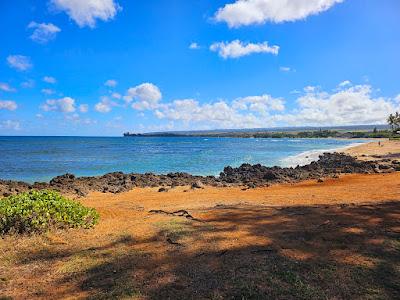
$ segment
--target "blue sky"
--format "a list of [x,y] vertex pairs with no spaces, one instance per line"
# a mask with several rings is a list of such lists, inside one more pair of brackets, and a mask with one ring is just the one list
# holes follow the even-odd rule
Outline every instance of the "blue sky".
[[93,0],[87,1],[63,0],[30,1],[18,0],[0,2],[0,17],[2,28],[0,54],[0,135],[119,135],[125,131],[139,132],[173,130],[317,125],[384,124],[387,114],[400,109],[400,2],[396,0],[234,0],[227,1],[195,0],[159,0],[155,1]]

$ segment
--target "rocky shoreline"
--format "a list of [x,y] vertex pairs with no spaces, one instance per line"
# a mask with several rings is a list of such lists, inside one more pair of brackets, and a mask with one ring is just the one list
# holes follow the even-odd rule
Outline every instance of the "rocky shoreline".
[[102,176],[86,177],[77,177],[72,174],[67,174],[53,178],[49,183],[38,183],[30,184],[23,182],[4,180],[0,180],[0,196],[7,196],[34,189],[49,189],[56,190],[64,194],[76,197],[83,197],[92,192],[115,193],[125,192],[137,187],[160,187],[159,192],[165,192],[177,186],[190,186],[194,189],[206,186],[222,187],[235,186],[242,186],[246,188],[253,188],[280,183],[292,183],[312,179],[321,181],[327,177],[337,177],[341,174],[361,174],[384,173],[400,171],[400,161],[395,157],[388,158],[384,157],[373,161],[361,161],[354,157],[341,153],[324,153],[318,160],[305,166],[298,166],[294,168],[266,167],[259,164],[254,165],[244,164],[237,168],[225,167],[219,177],[211,176],[196,176],[186,173],[171,173],[164,175],[157,175],[152,173],[140,174],[133,173],[127,174],[120,172],[109,173]]

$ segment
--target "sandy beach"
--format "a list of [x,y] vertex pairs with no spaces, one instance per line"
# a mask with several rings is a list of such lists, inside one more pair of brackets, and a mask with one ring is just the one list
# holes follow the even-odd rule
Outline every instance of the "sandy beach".
[[[161,193],[157,188],[136,188],[130,191],[116,194],[94,192],[79,200],[87,206],[96,208],[100,214],[100,223],[92,230],[72,230],[65,232],[53,232],[42,235],[20,237],[8,236],[0,240],[0,295],[21,299],[80,299],[84,298],[103,299],[222,299],[231,298],[256,299],[265,298],[288,299],[300,298],[309,299],[363,299],[375,294],[377,298],[390,299],[400,297],[399,265],[400,209],[400,172],[377,174],[352,174],[331,178],[247,189],[239,187],[208,187],[193,190],[189,186],[177,187]],[[364,160],[399,156],[400,142],[383,140],[380,147],[376,141],[345,150],[349,154]]]
[[375,156],[388,157],[395,157],[400,158],[400,141],[391,141],[387,139],[380,139],[377,141],[359,145],[345,150],[344,152],[348,154],[356,157],[361,160],[374,160],[379,159]]

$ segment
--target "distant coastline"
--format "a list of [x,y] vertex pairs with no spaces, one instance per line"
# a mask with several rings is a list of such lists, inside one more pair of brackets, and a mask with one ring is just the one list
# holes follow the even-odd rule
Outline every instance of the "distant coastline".
[[127,132],[122,135],[125,137],[184,137],[227,138],[325,138],[348,139],[364,139],[387,138],[398,138],[400,134],[393,133],[392,131],[385,129],[379,129],[375,128],[371,130],[339,130],[323,129],[317,130],[293,131],[250,130],[248,131],[215,131],[193,132],[166,132],[144,133],[133,133]]

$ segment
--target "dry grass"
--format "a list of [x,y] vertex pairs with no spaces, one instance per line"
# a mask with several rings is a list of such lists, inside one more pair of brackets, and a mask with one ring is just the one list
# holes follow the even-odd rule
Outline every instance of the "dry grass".
[[[166,193],[159,193],[148,188],[119,195],[94,194],[83,200],[83,204],[95,207],[101,214],[100,224],[93,230],[72,230],[25,237],[8,236],[0,240],[0,296],[16,299],[391,299],[400,298],[400,203],[399,198],[400,174],[389,175],[350,176],[322,183],[312,182],[245,191],[238,189],[213,189],[185,192],[179,189]],[[147,213],[152,209],[175,210],[185,208],[200,222],[181,217]]]

